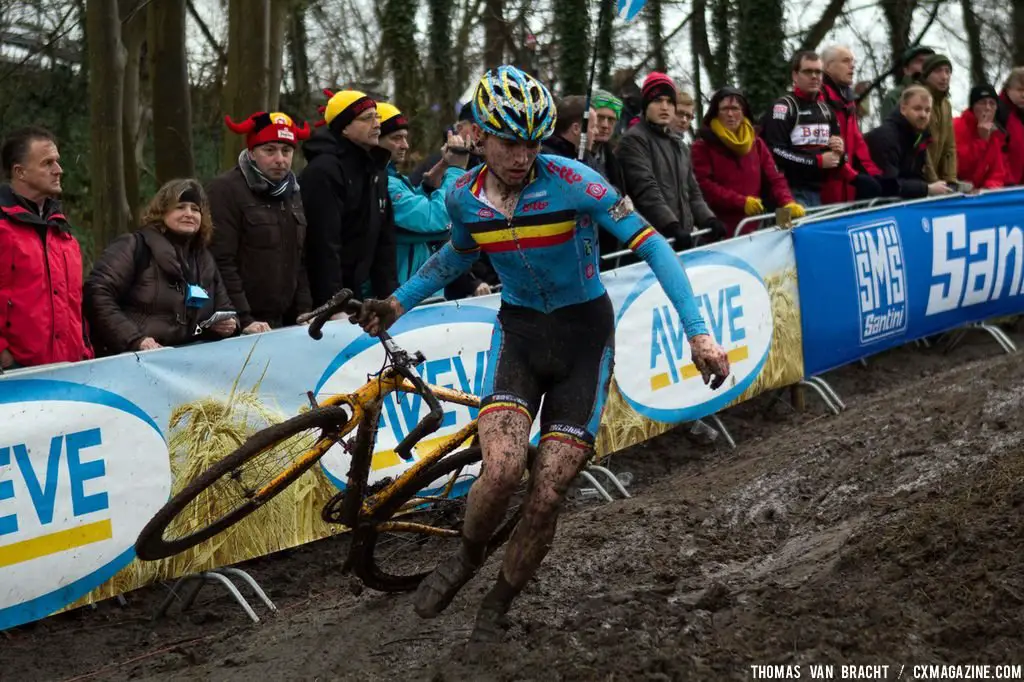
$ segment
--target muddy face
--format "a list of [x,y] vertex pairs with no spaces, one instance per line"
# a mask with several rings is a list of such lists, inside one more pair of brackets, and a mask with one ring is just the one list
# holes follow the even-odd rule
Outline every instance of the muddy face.
[[484,156],[488,169],[505,187],[509,195],[521,189],[528,174],[540,151],[540,141],[509,140],[492,135],[485,134],[483,138],[483,146]]

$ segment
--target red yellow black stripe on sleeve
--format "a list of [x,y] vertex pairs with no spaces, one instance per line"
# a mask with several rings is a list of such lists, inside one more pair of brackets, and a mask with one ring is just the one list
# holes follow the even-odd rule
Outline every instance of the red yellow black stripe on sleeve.
[[628,249],[635,251],[647,240],[658,233],[650,226],[646,226],[640,230],[627,240],[626,245]]

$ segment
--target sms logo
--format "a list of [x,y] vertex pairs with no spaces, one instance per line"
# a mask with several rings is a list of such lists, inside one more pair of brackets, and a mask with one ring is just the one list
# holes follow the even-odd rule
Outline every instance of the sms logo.
[[860,315],[860,343],[864,345],[905,332],[909,319],[906,287],[905,262],[902,244],[896,222],[891,220],[850,228],[848,232],[853,256]]
[[689,346],[680,317],[651,272],[639,282],[622,307],[616,326],[616,344],[619,349],[641,348],[648,352],[616,352],[615,379],[624,397],[634,410],[650,419],[670,423],[692,420],[718,411],[740,396],[756,379],[767,358],[773,335],[771,298],[759,274],[745,262],[728,254],[712,252],[692,252],[683,257],[697,305],[709,332],[728,352],[732,375],[720,389],[713,391],[706,386],[691,359]]
[[[427,360],[415,369],[426,383],[481,396],[487,378],[489,349],[497,310],[474,305],[437,305],[413,310],[398,321],[390,331],[397,344],[409,352],[422,351]],[[410,465],[395,454],[394,449],[429,411],[421,396],[394,391],[383,399],[375,452],[371,468],[370,483],[399,474]],[[378,374],[385,362],[384,350],[377,339],[362,335],[341,351],[324,373],[316,390],[319,399],[356,389],[366,382],[368,375]],[[413,455],[429,451],[432,445],[462,428],[478,416],[479,409],[442,402],[445,412],[441,427],[414,448]],[[350,461],[349,455],[339,446],[334,446],[321,461],[325,474],[338,488],[344,488]]]
[[156,423],[137,406],[115,394],[87,386],[51,380],[9,380],[0,383],[0,490],[0,630],[44,617],[71,604],[104,583],[134,559],[133,544],[143,526],[168,498],[172,482],[167,445]]

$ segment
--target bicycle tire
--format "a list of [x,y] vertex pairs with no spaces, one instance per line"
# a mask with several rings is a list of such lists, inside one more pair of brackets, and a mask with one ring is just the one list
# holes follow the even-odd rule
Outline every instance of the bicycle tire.
[[[384,592],[406,592],[414,590],[431,571],[425,571],[404,575],[398,575],[381,569],[375,556],[375,552],[380,534],[376,528],[376,523],[388,521],[400,509],[433,481],[444,478],[461,468],[482,460],[481,449],[477,446],[473,446],[442,459],[432,466],[425,469],[394,492],[374,514],[371,522],[356,530],[353,540],[355,548],[352,566],[362,582],[372,589]],[[486,556],[489,556],[510,538],[522,512],[517,508],[513,514],[505,520],[492,537],[487,548]],[[530,446],[528,460],[532,464],[536,455],[536,449]]]
[[332,429],[345,426],[351,417],[344,407],[330,406],[315,409],[264,429],[252,435],[235,451],[217,462],[193,480],[169,500],[145,526],[134,544],[137,557],[147,561],[163,559],[190,549],[237,523],[264,505],[296,480],[318,460],[312,460],[303,466],[284,467],[281,472],[286,474],[275,489],[267,496],[258,500],[251,499],[183,538],[168,540],[162,536],[182,511],[205,490],[220,480],[224,475],[236,470],[271,447],[309,429]]

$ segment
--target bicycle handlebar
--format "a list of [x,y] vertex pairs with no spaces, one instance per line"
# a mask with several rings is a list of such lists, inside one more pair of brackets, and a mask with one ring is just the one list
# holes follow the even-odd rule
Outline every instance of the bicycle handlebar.
[[[428,415],[421,420],[395,448],[395,452],[405,461],[412,461],[411,451],[416,443],[439,428],[443,417],[443,411],[439,401],[430,388],[412,368],[425,360],[424,356],[418,351],[412,356],[398,346],[390,335],[382,329],[377,336],[391,360],[395,371],[412,384],[416,393],[423,397],[429,409]],[[319,341],[323,336],[322,327],[337,313],[355,314],[359,313],[363,302],[353,298],[351,290],[343,289],[333,296],[325,304],[310,312],[299,316],[297,320],[300,324],[311,320],[308,332],[311,338]]]

